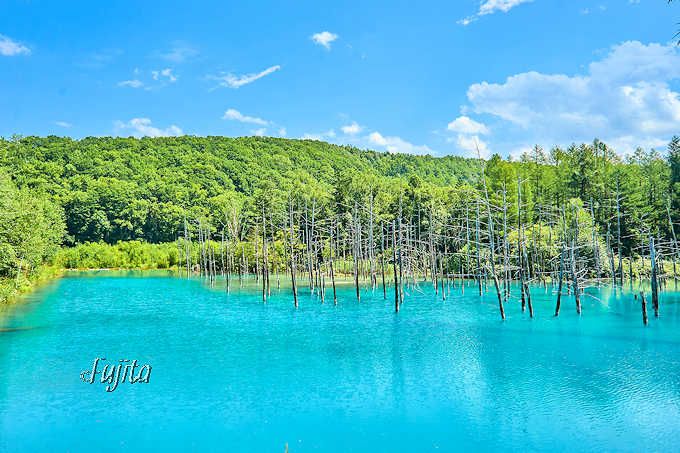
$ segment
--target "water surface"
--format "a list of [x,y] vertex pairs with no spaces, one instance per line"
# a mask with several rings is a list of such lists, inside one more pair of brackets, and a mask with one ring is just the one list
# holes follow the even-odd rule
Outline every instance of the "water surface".
[[[552,317],[555,299],[549,288],[532,288],[537,318],[531,320],[514,299],[506,307],[507,321],[500,321],[493,292],[478,297],[473,286],[452,288],[445,302],[427,283],[407,296],[399,315],[394,315],[391,295],[365,289],[358,304],[349,285],[339,289],[339,306],[333,306],[330,292],[325,304],[302,287],[299,310],[294,309],[289,289],[275,290],[266,305],[254,284],[242,289],[207,288],[202,282],[161,275],[98,273],[71,274],[37,291],[0,316],[0,451],[119,451],[123,448],[156,451],[283,451],[286,443],[292,451],[678,451],[680,434],[680,294],[666,291],[661,298],[661,317],[655,320],[650,306],[650,326],[642,326],[640,307],[628,290],[588,289],[592,297],[583,298],[583,316],[577,317],[572,297],[565,297],[561,317]],[[150,384],[121,384],[114,392],[106,393],[104,385],[83,383],[78,376],[97,357],[134,359],[152,365]]]

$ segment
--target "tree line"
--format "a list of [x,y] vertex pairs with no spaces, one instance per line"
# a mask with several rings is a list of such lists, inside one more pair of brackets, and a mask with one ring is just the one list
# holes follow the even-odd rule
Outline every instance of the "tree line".
[[0,302],[4,301],[30,284],[30,280],[37,276],[43,263],[49,262],[55,257],[62,243],[65,227],[63,210],[49,194],[28,188],[18,188],[7,173],[0,171]]
[[675,277],[678,249],[676,236],[680,210],[680,139],[674,137],[665,154],[640,149],[624,158],[600,141],[546,151],[537,146],[515,163],[494,155],[490,160],[383,154],[314,141],[265,138],[180,137],[176,138],[89,138],[81,140],[53,137],[17,137],[0,142],[1,163],[19,187],[44,193],[65,211],[67,230],[64,244],[141,240],[154,243],[176,242],[176,260],[189,273],[196,270],[212,280],[219,274],[256,274],[263,283],[263,298],[269,293],[270,275],[289,274],[295,288],[297,276],[313,291],[333,286],[336,275],[351,275],[359,292],[359,280],[385,288],[384,281],[392,282],[398,300],[425,277],[443,297],[457,278],[472,278],[481,286],[493,283],[501,309],[513,281],[521,281],[522,299],[531,309],[529,283],[567,281],[576,297],[589,282],[609,280],[620,285],[624,278],[650,277],[653,272]]

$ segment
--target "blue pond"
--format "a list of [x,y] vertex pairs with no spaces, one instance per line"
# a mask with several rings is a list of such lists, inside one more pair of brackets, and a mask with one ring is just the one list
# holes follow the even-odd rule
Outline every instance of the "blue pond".
[[[639,304],[628,290],[589,289],[578,318],[572,297],[565,297],[560,318],[553,318],[555,298],[551,288],[533,287],[536,319],[522,313],[515,296],[506,306],[507,320],[501,322],[492,290],[480,298],[473,286],[451,288],[445,302],[426,282],[408,294],[399,314],[394,313],[390,293],[385,301],[381,290],[364,289],[359,304],[350,285],[339,289],[339,304],[323,303],[307,289],[300,289],[300,307],[295,311],[289,289],[275,290],[265,305],[254,283],[228,293],[222,288],[208,288],[199,280],[152,274],[75,273],[49,284],[0,314],[0,451],[122,451],[127,448],[151,451],[256,451],[279,452],[332,451],[677,451],[680,446],[680,293],[669,291],[662,293],[660,319],[655,319],[650,306],[650,326],[643,327]],[[96,356],[117,364],[119,359],[132,359],[153,366],[149,383],[122,383],[114,392],[105,392],[106,384],[82,382],[80,372],[91,369]]]

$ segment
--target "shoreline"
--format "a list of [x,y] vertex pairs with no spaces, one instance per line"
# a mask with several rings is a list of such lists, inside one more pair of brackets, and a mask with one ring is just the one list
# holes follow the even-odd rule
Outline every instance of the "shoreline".
[[62,276],[66,270],[55,266],[42,266],[37,274],[31,277],[22,276],[20,283],[17,286],[17,279],[13,278],[0,280],[0,303],[6,306],[14,304],[24,295],[28,294]]

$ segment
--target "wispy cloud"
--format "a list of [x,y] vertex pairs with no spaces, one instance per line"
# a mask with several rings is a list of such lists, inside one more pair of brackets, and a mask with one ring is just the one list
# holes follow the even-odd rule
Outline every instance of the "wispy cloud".
[[76,63],[78,66],[89,69],[100,69],[110,64],[118,57],[123,54],[123,51],[119,49],[105,49],[86,55]]
[[28,47],[20,43],[15,41],[8,37],[0,34],[0,55],[7,56],[30,55],[31,51]]
[[144,83],[141,81],[137,79],[130,79],[132,80],[127,80],[119,82],[116,84],[120,87],[141,88],[145,87],[144,86]]
[[281,69],[281,65],[275,65],[264,70],[258,73],[253,73],[241,75],[236,75],[232,73],[224,74],[217,76],[208,76],[209,79],[219,81],[219,86],[237,89],[243,86],[254,82]]
[[251,130],[251,134],[255,136],[259,136],[260,137],[265,135],[267,130],[265,129],[267,128],[258,128],[260,129]]
[[254,124],[264,126],[268,125],[269,121],[256,117],[248,116],[243,114],[237,110],[229,108],[231,109],[226,110],[222,118],[226,120],[237,121],[243,123]]
[[153,80],[157,81],[161,81],[171,83],[177,82],[177,77],[173,73],[171,68],[166,68],[161,70],[155,70],[151,71],[152,76]]
[[117,132],[123,132],[127,131],[132,133],[133,136],[142,137],[142,136],[157,137],[178,136],[183,134],[182,129],[175,125],[172,125],[164,129],[162,129],[152,126],[152,121],[148,118],[134,118],[126,122],[118,121],[114,122],[114,126]]
[[318,33],[313,34],[310,38],[314,43],[323,47],[328,50],[331,50],[331,45],[334,41],[338,39],[339,35],[327,31],[323,31]]
[[65,128],[71,128],[72,126],[72,124],[68,122],[62,121],[55,121],[54,124],[60,127]]
[[[596,11],[586,7],[586,8],[581,9],[580,12],[581,15],[588,15]],[[601,12],[605,12],[607,9],[607,7],[606,6],[601,4],[602,5],[598,5],[597,10],[597,11]]]
[[181,41],[175,41],[170,49],[165,51],[160,52],[156,55],[161,59],[175,63],[182,63],[195,57],[199,54],[197,49]]
[[457,21],[458,24],[466,26],[483,16],[493,14],[497,12],[501,12],[506,13],[520,4],[532,2],[534,0],[484,0],[481,4],[477,13]]
[[336,137],[336,133],[333,129],[327,130],[329,131],[318,133],[305,133],[302,138],[302,139],[309,140],[315,140],[322,141],[332,139]]
[[160,88],[176,82],[178,78],[173,72],[172,68],[166,68],[159,70],[154,70],[150,71],[150,77],[141,75],[141,71],[137,68],[132,72],[136,77],[132,79],[122,81],[117,83],[117,86],[138,89],[142,88],[145,90],[151,90]]

